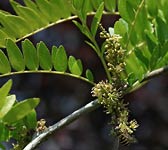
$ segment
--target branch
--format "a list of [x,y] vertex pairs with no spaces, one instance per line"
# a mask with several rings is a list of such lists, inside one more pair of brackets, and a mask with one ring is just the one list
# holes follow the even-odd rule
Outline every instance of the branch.
[[54,132],[64,127],[65,126],[66,126],[76,120],[83,115],[95,110],[96,108],[100,107],[100,103],[99,105],[98,100],[95,100],[87,104],[81,108],[77,110],[68,116],[64,118],[55,124],[51,126],[42,133],[33,139],[23,150],[32,150],[38,146],[43,140],[48,139],[46,138]]
[[[51,126],[45,131],[33,139],[23,150],[32,150],[38,146],[43,140],[48,139],[46,138],[54,132],[64,127],[65,126],[69,125],[71,123],[76,120],[83,115],[84,115],[90,112],[95,110],[96,108],[100,107],[100,103],[99,105],[98,100],[95,100],[87,104],[81,108],[77,110],[68,116],[64,118],[55,124]],[[168,71],[168,66],[167,66],[160,68],[153,71],[147,74],[141,82],[141,83],[155,77],[160,75]]]
[[166,73],[164,72],[168,72],[168,66],[164,66],[164,67],[157,69],[147,74],[141,82],[143,82],[153,78],[160,75]]

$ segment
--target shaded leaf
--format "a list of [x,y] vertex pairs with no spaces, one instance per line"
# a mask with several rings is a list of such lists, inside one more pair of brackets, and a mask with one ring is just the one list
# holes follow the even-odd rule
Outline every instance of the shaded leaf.
[[154,0],[146,0],[147,9],[150,15],[154,17],[156,17],[158,12],[158,3]]
[[116,0],[104,0],[105,4],[105,7],[108,11],[113,12],[115,11],[116,7]]
[[35,109],[33,109],[25,118],[26,125],[28,129],[35,129],[37,125],[37,118]]
[[47,47],[44,42],[41,42],[37,44],[37,51],[39,59],[40,67],[45,70],[51,70],[52,68],[52,62],[50,53]]
[[7,123],[12,123],[17,121],[23,118],[31,112],[39,103],[39,99],[37,98],[30,98],[18,103],[13,107],[12,108],[8,113],[4,116],[3,121]]
[[168,24],[165,22],[159,17],[156,18],[157,24],[156,28],[157,26],[157,33],[158,39],[162,45],[165,41],[166,40],[168,39]]
[[[0,132],[1,134],[0,134],[0,142],[2,142],[2,141],[7,141],[10,138],[10,133],[9,130],[6,128],[6,126],[4,125],[4,123],[0,122]],[[3,145],[0,146],[0,149],[3,148]],[[0,143],[1,144],[1,143]],[[5,149],[4,149],[5,150]]]
[[127,0],[119,0],[118,5],[119,12],[122,18],[128,22],[131,23],[133,21],[134,17],[134,11],[132,6],[131,8],[130,2],[129,4]]
[[1,110],[5,103],[6,99],[7,96],[11,88],[12,84],[12,80],[8,80],[0,89],[0,110]]
[[86,77],[88,80],[93,82],[94,80],[93,74],[92,74],[91,70],[87,69],[86,72]]
[[11,69],[10,64],[7,57],[6,56],[2,50],[0,50],[0,73],[4,74],[7,73],[11,72]]
[[99,24],[103,13],[104,7],[104,3],[102,3],[99,7],[97,11],[96,12],[95,16],[93,18],[91,25],[91,32],[93,36],[94,37],[95,37]]
[[23,71],[25,68],[25,63],[21,52],[17,46],[12,40],[8,39],[6,44],[8,56],[12,66],[16,71]]
[[58,48],[56,48],[55,45],[52,49],[52,59],[54,67],[54,69],[58,71],[65,72],[67,69],[67,63],[68,59],[67,61],[67,55],[65,50],[63,46],[61,46]]

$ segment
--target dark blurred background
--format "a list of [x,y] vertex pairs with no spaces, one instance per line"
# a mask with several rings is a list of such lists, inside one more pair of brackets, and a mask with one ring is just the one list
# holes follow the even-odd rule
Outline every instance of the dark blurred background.
[[[37,108],[38,119],[44,118],[47,122],[47,126],[50,126],[82,106],[93,100],[90,93],[92,86],[84,82],[74,78],[57,75],[43,74],[28,74],[24,75],[18,75],[10,77],[1,78],[0,83],[1,85],[6,82],[10,78],[12,78],[14,83],[11,93],[16,94],[18,100],[22,100],[29,97],[40,97],[41,101],[39,106]],[[137,119],[140,126],[136,133],[136,138],[138,139],[138,143],[127,146],[121,146],[120,150],[168,150],[168,99],[167,101],[168,93],[168,73],[157,78],[153,79],[147,84],[136,92],[125,96],[125,100],[130,103],[130,117]],[[89,114],[82,117],[68,126],[49,137],[47,141],[40,145],[40,150],[112,150],[114,138],[110,135],[111,126],[109,125],[110,117],[105,114],[102,108],[99,109]],[[79,58],[83,61],[84,68],[90,68],[94,74],[96,82],[105,79],[105,74],[101,64],[95,53],[91,49],[84,41],[87,40],[80,32],[71,21],[51,27],[28,38],[35,44],[40,41],[44,41],[51,50],[52,45],[57,45],[55,46],[63,45],[67,51],[68,55],[72,55]],[[114,22],[120,17],[117,16],[106,16],[102,18],[102,23],[106,30],[109,26],[113,26]],[[14,13],[8,1],[0,1],[0,9],[6,10]],[[91,21],[92,17],[88,17],[88,23]],[[6,149],[11,149],[8,145]]]

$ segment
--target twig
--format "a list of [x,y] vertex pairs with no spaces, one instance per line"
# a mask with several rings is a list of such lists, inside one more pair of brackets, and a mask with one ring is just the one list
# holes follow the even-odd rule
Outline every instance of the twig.
[[164,66],[164,67],[157,69],[147,74],[141,82],[143,82],[155,77],[165,73],[166,72],[168,72],[168,66]]
[[[54,132],[66,126],[76,120],[83,115],[88,113],[94,110],[99,107],[100,107],[100,103],[99,105],[98,100],[95,100],[87,104],[81,108],[77,110],[68,116],[64,118],[55,124],[51,126],[45,131],[33,139],[23,150],[32,150],[38,146],[41,142],[42,141],[44,140],[50,135]],[[161,68],[160,68],[153,71],[147,74],[141,82],[143,82],[160,75],[168,71],[168,66],[166,66]],[[116,141],[115,149],[118,149],[118,141]]]
[[77,110],[68,116],[64,118],[55,124],[51,126],[42,133],[33,139],[23,150],[32,150],[38,146],[41,142],[42,141],[44,140],[50,135],[54,132],[64,127],[65,126],[66,126],[77,119],[83,115],[88,113],[96,109],[96,108],[100,107],[100,103],[99,105],[98,100],[95,100],[87,104],[81,108]]

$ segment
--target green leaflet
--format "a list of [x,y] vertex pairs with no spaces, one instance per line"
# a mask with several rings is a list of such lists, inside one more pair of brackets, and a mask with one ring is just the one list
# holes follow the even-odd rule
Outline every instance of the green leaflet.
[[158,5],[159,1],[157,4],[155,0],[146,0],[147,8],[147,9],[149,13],[152,17],[156,17],[158,13],[158,7],[159,3]]
[[18,37],[19,37],[19,35],[18,31],[13,28],[10,24],[10,23],[7,19],[7,15],[4,15],[4,13],[0,12],[0,18],[2,26],[6,27],[2,30],[5,32],[5,33],[11,37],[11,36]]
[[45,70],[51,70],[52,68],[52,62],[50,53],[47,47],[44,43],[45,42],[41,42],[37,44],[37,51],[39,59],[40,67]]
[[116,8],[116,0],[104,0],[106,9],[111,12],[114,12]]
[[96,12],[95,16],[93,18],[91,25],[91,32],[93,36],[94,37],[95,37],[99,24],[103,13],[104,7],[104,3],[102,3],[99,7],[97,11]]
[[5,103],[4,103],[2,108],[0,110],[0,119],[1,119],[9,112],[7,111],[11,111],[10,110],[14,104],[16,100],[16,96],[14,95],[9,95],[11,96],[7,96],[5,100]]
[[0,28],[0,47],[4,47],[5,43],[5,40],[3,40],[8,38],[7,32],[6,34],[3,30],[2,30]]
[[54,67],[54,69],[58,71],[65,72],[67,69],[67,55],[65,50],[63,46],[61,46],[58,48],[57,48],[54,46],[53,45],[52,52],[52,60]]
[[[5,123],[0,122],[0,134],[1,132],[0,137],[0,141],[1,142],[3,141],[3,142],[9,140],[10,136],[10,132],[9,129],[7,129],[5,125],[3,124]],[[3,144],[2,146],[1,144],[0,142],[0,145],[0,150],[2,147],[2,150],[4,150],[5,150],[5,148],[3,149]]]
[[28,129],[35,129],[37,125],[37,117],[35,109],[33,109],[24,119],[24,121]]
[[5,83],[0,89],[0,111],[4,105],[6,102],[5,103],[6,99],[6,98],[11,88],[12,84],[12,80],[7,80],[9,81]]
[[128,25],[126,21],[125,23],[125,19],[124,21],[121,17],[121,19],[118,20],[120,21],[116,21],[114,25],[114,28],[115,34],[118,34],[122,36],[123,38],[124,36],[128,31]]
[[97,10],[100,5],[103,1],[104,0],[98,0],[94,1],[96,0],[91,0],[93,8],[96,10]]
[[87,69],[86,72],[86,76],[88,80],[93,82],[94,80],[93,74],[92,74],[91,70]]
[[[60,19],[61,18],[66,18],[72,15],[71,14],[72,9],[70,5],[70,4],[71,3],[66,0],[56,0],[58,1],[54,0],[51,0],[49,1],[52,6],[52,7],[54,10],[54,14],[53,14],[56,18]],[[65,13],[62,13],[63,12]]]
[[45,17],[43,17],[48,19],[48,21],[54,21],[58,18],[53,16],[56,14],[54,12],[54,8],[53,10],[52,4],[50,4],[48,0],[36,0],[36,3],[38,7]]
[[44,25],[46,25],[38,14],[32,9],[28,7],[25,7],[16,2],[12,0],[11,2],[10,2],[12,6],[18,15],[22,17],[29,22],[30,27],[32,27],[32,29],[36,29]]
[[143,67],[145,70],[149,68],[149,62],[147,58],[145,57],[140,49],[136,49],[135,47],[135,54],[137,58],[141,63]]
[[22,44],[22,49],[24,56],[26,67],[30,70],[38,70],[39,64],[37,53],[36,49],[32,43],[27,39],[23,41]]
[[44,16],[40,11],[35,3],[31,0],[24,0],[25,5],[36,12],[40,17],[42,22],[44,23],[42,24],[47,24],[48,23],[47,18],[44,17]]
[[3,121],[7,123],[12,123],[17,121],[23,118],[31,112],[39,103],[39,99],[37,98],[30,98],[18,103],[9,110],[11,111],[7,111],[9,112],[3,117]]
[[33,30],[31,28],[27,22],[25,20],[18,16],[11,15],[7,15],[6,17],[6,21],[15,29],[15,31],[19,33],[19,36],[17,37],[25,36],[23,35],[29,33]]
[[128,3],[128,0],[119,0],[118,5],[119,12],[122,18],[125,20],[129,23],[131,23],[133,21],[134,17],[134,12],[133,7],[130,6],[130,3]]
[[148,48],[148,49],[152,55],[154,49],[158,44],[158,40],[155,36],[155,35],[148,31],[145,31],[145,35]]
[[83,70],[83,69],[82,65],[81,60],[78,59],[77,61],[73,56],[70,56],[68,62],[69,69],[71,73],[79,76],[82,74]]
[[11,72],[11,69],[10,64],[7,57],[6,56],[2,50],[0,50],[0,73],[4,74],[7,73]]
[[12,66],[16,71],[23,71],[25,68],[25,63],[21,52],[17,46],[12,40],[8,39],[6,44],[8,56]]
[[167,39],[168,41],[168,23],[164,21],[159,17],[156,18],[157,26],[156,25],[157,29],[157,36],[159,37],[157,37],[160,43],[163,44]]
[[145,72],[143,67],[141,66],[141,62],[139,61],[135,55],[135,54],[132,53],[131,56],[130,55],[128,59],[126,59],[126,71],[128,75],[132,73],[134,74],[136,78],[140,81],[143,79],[144,75],[146,72]]
[[73,7],[77,10],[79,10],[79,12],[82,8],[82,6],[84,2],[84,0],[79,0],[81,1],[77,0],[72,0]]

